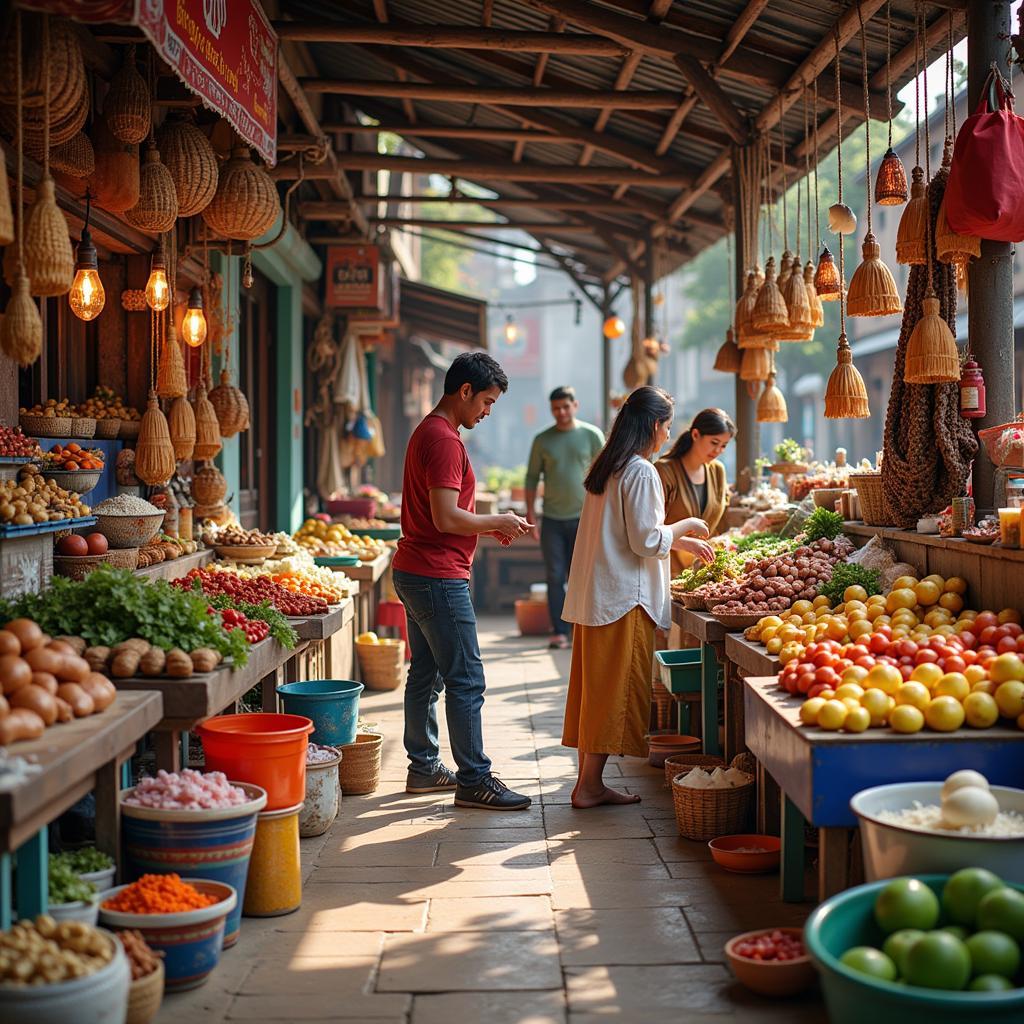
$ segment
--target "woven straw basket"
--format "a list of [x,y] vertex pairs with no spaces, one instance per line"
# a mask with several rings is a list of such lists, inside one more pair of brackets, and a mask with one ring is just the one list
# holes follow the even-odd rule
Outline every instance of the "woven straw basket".
[[338,768],[340,783],[343,795],[362,795],[374,792],[379,785],[381,768],[382,736],[378,734],[359,733],[354,743],[340,747],[342,758]]
[[121,420],[118,432],[117,437],[123,440],[136,440],[140,432],[141,420]]
[[26,435],[35,437],[54,438],[70,438],[76,421],[69,417],[53,417],[23,414],[19,418],[19,424]]
[[405,645],[403,640],[398,642],[364,643],[356,642],[356,647],[362,680],[368,689],[386,691],[397,689],[403,680],[404,671]]
[[115,568],[134,570],[138,564],[139,548],[112,549],[101,555],[69,556],[53,555],[54,570],[59,575],[80,580],[103,564],[108,564]]
[[206,136],[193,122],[190,114],[171,115],[161,129],[157,138],[159,150],[164,164],[170,173],[176,190],[180,217],[188,217],[200,213],[212,200],[216,192],[218,181],[218,167],[215,154]]
[[130,986],[127,1013],[124,1024],[147,1024],[154,1019],[160,1007],[164,995],[165,975],[163,962],[159,961],[156,970],[149,974],[132,982]]
[[231,157],[220,169],[217,191],[213,199],[202,211],[202,216],[211,229],[226,238],[247,241],[257,238],[271,228],[281,210],[280,200],[273,181],[265,170],[252,161],[248,147],[240,146],[233,148]]
[[144,545],[156,535],[163,521],[164,512],[142,516],[122,515],[106,515],[102,513],[96,513],[98,531],[105,535],[111,548],[122,549],[137,548]]
[[95,437],[99,439],[116,439],[119,435],[122,421],[118,418],[105,417],[96,420],[96,426]]
[[[706,841],[720,836],[742,833],[746,830],[753,810],[757,782],[753,779],[748,783],[734,788],[722,789],[693,789],[680,785],[682,778],[678,775],[672,779],[671,786],[678,833],[682,837],[697,841]],[[747,770],[748,759],[741,755],[732,763],[742,770]]]
[[850,474],[850,481],[856,489],[860,503],[862,518],[865,525],[880,526],[890,525],[884,506],[881,472],[864,472]]
[[695,754],[679,754],[668,757],[664,764],[666,783],[668,787],[672,787],[672,780],[679,774],[685,775],[694,767],[698,766],[709,771],[717,767],[725,767],[725,760],[715,755]]

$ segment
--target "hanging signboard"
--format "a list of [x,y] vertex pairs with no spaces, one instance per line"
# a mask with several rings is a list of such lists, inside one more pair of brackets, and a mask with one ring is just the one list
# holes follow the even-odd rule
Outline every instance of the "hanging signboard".
[[276,162],[277,124],[277,38],[258,0],[29,0],[24,6],[90,23],[112,22],[138,25],[184,85],[199,96],[205,105],[227,119],[243,141],[255,148],[268,165]]
[[381,309],[381,270],[378,247],[370,245],[354,244],[327,247],[327,262],[325,306],[329,308],[344,308]]

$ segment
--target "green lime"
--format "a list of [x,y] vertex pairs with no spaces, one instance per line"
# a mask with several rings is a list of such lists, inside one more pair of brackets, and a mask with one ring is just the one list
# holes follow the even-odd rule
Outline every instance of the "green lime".
[[1021,958],[1020,949],[1014,939],[1001,931],[987,930],[977,932],[965,941],[966,946],[971,956],[973,976],[995,974],[1009,979],[1014,977],[1019,969]]
[[911,945],[926,933],[918,929],[906,928],[895,932],[886,939],[883,945],[883,951],[895,964],[900,975],[905,974],[905,959]]
[[959,925],[948,925],[938,929],[953,935],[962,941],[966,941],[970,933],[966,927]]
[[990,929],[1006,933],[1018,942],[1024,942],[1024,894],[1007,886],[987,893],[978,905],[977,918],[977,928],[982,929]]
[[973,979],[967,988],[971,991],[980,992],[992,992],[1012,990],[1014,987],[1013,983],[1005,977],[997,974],[983,974]]
[[890,957],[876,948],[864,946],[858,946],[848,950],[839,958],[843,964],[858,973],[888,981],[894,981],[897,976],[896,966]]
[[971,959],[966,945],[948,932],[934,931],[928,933],[912,945],[906,956],[906,980],[912,985],[934,989],[961,990],[966,986],[971,974]]
[[898,878],[887,884],[878,894],[874,911],[876,922],[886,934],[909,928],[925,930],[934,928],[938,921],[940,909],[939,900],[931,889],[919,880],[911,878]]
[[942,892],[942,906],[949,919],[954,923],[968,927],[974,927],[979,903],[984,896],[992,890],[1002,887],[1004,883],[993,873],[985,869],[977,868],[966,868],[954,873],[947,881]]

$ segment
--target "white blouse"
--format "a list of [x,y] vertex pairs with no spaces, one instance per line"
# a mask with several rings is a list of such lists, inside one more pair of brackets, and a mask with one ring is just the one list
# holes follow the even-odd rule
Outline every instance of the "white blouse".
[[661,629],[670,627],[669,555],[673,538],[672,530],[665,525],[664,490],[654,465],[639,456],[634,456],[621,473],[609,479],[602,495],[586,493],[573,555],[563,613],[564,620],[588,626],[606,625],[616,621],[638,606],[642,607]]

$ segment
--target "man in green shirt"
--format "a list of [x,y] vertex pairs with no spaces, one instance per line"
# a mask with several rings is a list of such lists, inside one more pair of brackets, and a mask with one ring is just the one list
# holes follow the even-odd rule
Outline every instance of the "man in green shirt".
[[554,389],[550,396],[550,408],[556,424],[534,437],[526,475],[526,519],[534,525],[534,508],[538,483],[543,477],[544,485],[543,514],[540,529],[540,541],[546,568],[549,612],[554,634],[549,646],[561,649],[569,647],[570,627],[561,617],[568,575],[585,494],[583,482],[591,463],[604,444],[604,434],[597,427],[576,419],[579,404],[573,387],[565,386]]

